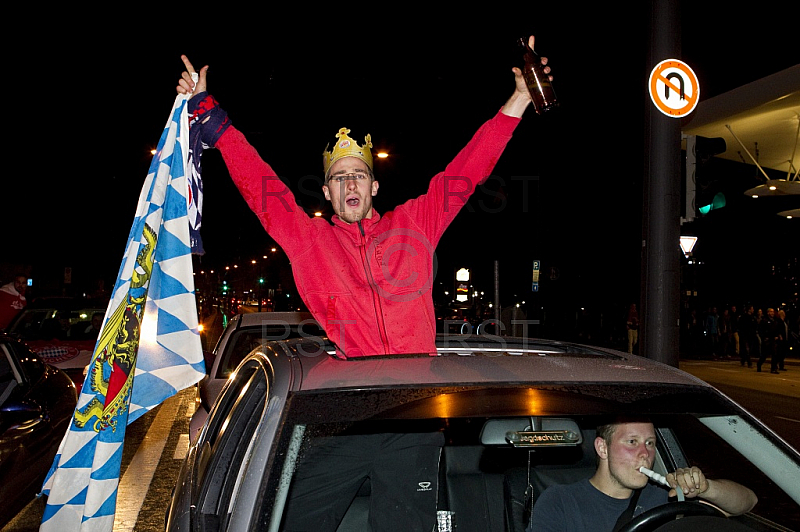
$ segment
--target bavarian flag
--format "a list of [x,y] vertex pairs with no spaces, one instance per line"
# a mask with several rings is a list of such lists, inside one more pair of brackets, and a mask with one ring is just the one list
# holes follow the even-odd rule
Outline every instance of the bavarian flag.
[[199,215],[196,211],[198,184],[191,181],[199,176],[189,161],[189,126],[187,108],[188,96],[178,94],[144,183],[116,282],[73,417],[42,488],[48,500],[39,531],[113,531],[117,491],[126,426],[179,391],[196,383],[205,375],[195,298],[192,262],[193,239],[189,227],[199,228]]

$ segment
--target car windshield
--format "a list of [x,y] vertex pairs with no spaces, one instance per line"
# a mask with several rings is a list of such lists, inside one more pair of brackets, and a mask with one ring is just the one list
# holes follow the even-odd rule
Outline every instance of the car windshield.
[[[334,467],[342,467],[341,483],[358,482],[356,501],[341,501],[345,521],[363,524],[368,509],[358,499],[369,495],[372,482],[386,482],[386,478],[347,478],[347,466],[342,463],[368,456],[393,471],[388,478],[398,477],[391,445],[374,443],[377,435],[390,435],[386,441],[423,441],[438,437],[443,445],[438,474],[440,495],[446,498],[449,517],[457,523],[479,524],[477,530],[505,530],[504,515],[514,515],[521,522],[526,490],[541,490],[554,483],[570,482],[591,476],[596,463],[592,444],[598,417],[625,408],[637,413],[645,413],[654,421],[659,439],[656,467],[664,473],[689,464],[698,466],[711,478],[727,478],[748,486],[756,492],[760,500],[753,513],[794,529],[799,525],[800,505],[765,476],[764,471],[784,476],[791,487],[798,472],[797,465],[785,456],[786,444],[775,438],[761,436],[756,425],[749,424],[748,417],[709,389],[677,389],[673,386],[622,389],[612,385],[586,385],[579,389],[555,386],[544,386],[392,388],[305,392],[290,395],[283,419],[292,430],[282,431],[268,479],[261,509],[264,519],[282,513],[297,512],[288,487],[319,459],[318,450],[333,445],[345,451]],[[568,419],[579,427],[581,441],[573,445],[536,448],[510,445],[504,437],[494,441],[483,433],[490,419],[520,420],[519,431],[531,430],[535,419]],[[387,453],[384,462],[375,454]]]
[[92,323],[92,317],[97,314],[104,317],[106,308],[99,303],[92,305],[54,306],[27,308],[12,322],[7,331],[11,335],[27,341],[46,340],[84,340],[89,339],[85,333]]

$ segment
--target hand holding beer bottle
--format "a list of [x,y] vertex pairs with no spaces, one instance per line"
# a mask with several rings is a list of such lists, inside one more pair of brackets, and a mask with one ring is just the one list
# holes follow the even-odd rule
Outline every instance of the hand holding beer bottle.
[[527,38],[519,38],[518,44],[523,53],[523,63],[520,69],[524,78],[533,103],[534,109],[537,114],[542,114],[559,106],[552,84],[552,76],[549,76],[549,68],[546,66],[547,62],[546,58],[542,58],[534,51],[533,47],[534,37]]

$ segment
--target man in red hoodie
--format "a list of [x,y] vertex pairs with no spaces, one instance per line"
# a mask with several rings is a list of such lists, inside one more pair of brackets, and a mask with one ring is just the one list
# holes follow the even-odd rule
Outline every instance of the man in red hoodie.
[[308,215],[298,207],[290,190],[229,120],[227,114],[206,90],[207,65],[199,70],[196,84],[192,79],[195,70],[187,57],[181,56],[186,67],[176,91],[183,94],[195,93],[189,103],[192,128],[199,128],[203,146],[219,149],[235,184],[268,233],[288,255],[301,298],[343,356],[352,357],[390,354],[435,353],[435,317],[431,292],[433,277],[433,254],[441,236],[478,185],[489,176],[531,100],[520,70],[514,67],[515,90],[497,114],[482,126],[444,171],[433,177],[426,193],[382,215],[373,208],[372,201],[380,186],[373,173],[370,135],[361,145],[349,136],[350,129],[340,128],[333,148],[323,154],[325,176],[323,192],[335,211],[332,222]]
[[[291,191],[232,124],[215,99],[206,92],[207,65],[196,73],[188,58],[182,57],[186,69],[176,89],[182,94],[195,93],[188,103],[193,135],[199,127],[202,146],[219,149],[235,184],[263,226],[289,257],[300,296],[342,356],[350,357],[418,353],[435,354],[435,317],[431,292],[434,250],[443,233],[480,183],[489,176],[531,100],[520,70],[514,67],[516,89],[498,113],[483,125],[445,170],[431,179],[427,192],[382,215],[373,208],[372,200],[380,188],[373,172],[370,135],[360,144],[350,137],[348,128],[340,128],[333,148],[323,151],[324,195],[335,211],[332,222],[310,216],[297,206]],[[443,436],[442,432],[411,434],[336,435],[313,443],[298,465],[288,497],[285,520],[287,530],[335,531],[345,511],[365,478],[371,478],[370,521],[373,530],[433,530],[437,517],[438,471]]]

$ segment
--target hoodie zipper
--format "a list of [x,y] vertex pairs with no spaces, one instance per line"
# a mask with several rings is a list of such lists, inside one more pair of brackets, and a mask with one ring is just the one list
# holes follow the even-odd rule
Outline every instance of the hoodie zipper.
[[389,354],[389,345],[385,323],[383,318],[382,305],[377,288],[377,284],[373,276],[367,253],[367,242],[365,233],[361,219],[357,223],[362,238],[361,255],[366,277],[369,285],[372,291],[373,299],[373,305],[376,316],[376,321],[384,348],[384,353]]

